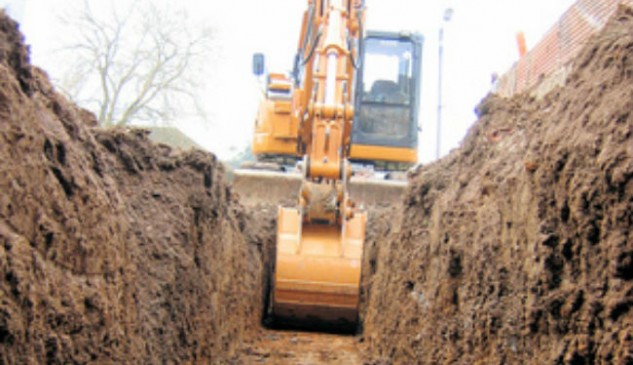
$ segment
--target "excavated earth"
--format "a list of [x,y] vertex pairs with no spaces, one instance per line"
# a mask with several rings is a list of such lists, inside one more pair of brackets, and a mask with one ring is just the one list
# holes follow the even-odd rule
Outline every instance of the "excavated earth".
[[565,85],[538,101],[525,94],[506,101],[491,95],[478,106],[479,121],[472,127],[462,146],[439,162],[416,170],[402,208],[400,219],[381,232],[378,239],[371,242],[366,264],[368,300],[363,337],[369,361],[376,364],[633,364],[633,9],[622,6],[606,28],[589,42],[575,60],[572,74]]
[[44,72],[31,66],[16,23],[0,12],[0,364],[58,364],[87,363],[151,364],[178,363],[221,363],[234,356],[245,333],[259,325],[261,294],[261,249],[243,233],[247,218],[223,181],[223,168],[213,155],[197,151],[182,153],[149,142],[146,131],[104,130],[97,128],[94,116],[68,102],[53,90]]
[[224,169],[212,154],[196,151],[182,152],[149,142],[146,130],[98,129],[94,116],[56,94],[43,70],[31,66],[16,23],[0,12],[0,364],[120,363],[125,364],[255,364],[633,364],[633,9],[622,6],[606,28],[591,40],[575,61],[568,83],[538,101],[525,94],[508,100],[489,95],[478,107],[479,121],[472,127],[462,146],[440,161],[412,172],[410,187],[400,206],[371,211],[364,259],[361,298],[362,327],[356,336],[266,330],[260,325],[268,270],[274,252],[275,206],[243,207],[224,181]]

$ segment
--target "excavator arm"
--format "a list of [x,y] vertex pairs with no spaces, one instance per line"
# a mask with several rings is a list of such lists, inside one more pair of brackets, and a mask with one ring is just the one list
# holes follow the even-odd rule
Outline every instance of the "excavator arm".
[[276,319],[298,325],[312,325],[316,322],[352,327],[357,323],[361,260],[367,215],[355,207],[348,197],[347,183],[352,173],[347,159],[354,114],[352,87],[356,73],[352,44],[356,44],[361,35],[360,26],[364,12],[363,2],[351,0],[310,0],[305,14],[294,74],[303,78],[296,81],[297,88],[293,100],[292,111],[300,116],[298,152],[303,155],[301,188],[296,207],[280,207],[278,213],[277,248],[272,297],[272,314]]
[[[367,217],[362,204],[386,204],[399,198],[407,182],[365,179],[365,165],[384,171],[402,171],[417,160],[417,118],[422,37],[405,32],[364,32],[365,3],[360,0],[308,0],[302,23],[293,70],[288,74],[267,74],[265,92],[256,121],[252,147],[260,167],[273,171],[256,170],[257,166],[235,172],[234,189],[240,193],[242,203],[256,205],[267,202],[286,203],[278,209],[276,256],[271,276],[269,316],[281,322],[310,327],[325,324],[353,328],[357,325],[362,254]],[[255,55],[254,70],[259,77],[264,73],[263,56]],[[351,176],[360,164],[362,173]]]

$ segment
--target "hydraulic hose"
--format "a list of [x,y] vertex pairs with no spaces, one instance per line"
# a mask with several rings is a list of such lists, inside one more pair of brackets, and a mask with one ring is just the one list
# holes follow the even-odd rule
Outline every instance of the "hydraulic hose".
[[360,60],[362,52],[363,42],[363,24],[362,19],[359,15],[358,20],[359,18],[359,31],[358,46],[357,51],[356,58],[354,58],[351,51],[352,49],[352,41],[351,36],[348,40],[348,48],[350,49],[350,53],[349,54],[350,60],[354,69],[358,70],[360,66]]
[[320,30],[319,30],[315,37],[314,41],[313,41],[309,52],[307,56],[303,61],[301,65],[301,66],[305,66],[310,60],[312,57],[322,35],[322,31]]

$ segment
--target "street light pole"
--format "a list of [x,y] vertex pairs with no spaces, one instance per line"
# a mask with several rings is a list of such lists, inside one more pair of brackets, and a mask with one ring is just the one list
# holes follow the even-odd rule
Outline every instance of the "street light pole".
[[442,110],[443,106],[442,95],[442,87],[443,65],[443,53],[444,31],[444,25],[451,20],[453,12],[453,8],[446,8],[443,17],[439,31],[438,44],[438,94],[437,117],[437,125],[436,130],[437,134],[436,139],[436,159],[439,159],[441,154],[441,141],[442,133],[441,129],[442,125]]

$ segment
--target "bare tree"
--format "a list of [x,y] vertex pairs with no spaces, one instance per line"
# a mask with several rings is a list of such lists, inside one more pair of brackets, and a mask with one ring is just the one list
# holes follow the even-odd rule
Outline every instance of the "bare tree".
[[[149,1],[135,2],[124,9],[116,8],[113,2],[98,12],[92,9],[95,3],[84,0],[82,10],[68,20],[76,36],[75,43],[64,49],[70,51],[69,71],[62,83],[63,88],[78,103],[96,112],[100,123],[105,126],[126,125],[137,122],[152,123],[167,122],[184,113],[190,115],[192,110],[199,115],[203,113],[198,97],[201,86],[200,75],[210,53],[211,33],[209,29],[192,26],[185,11],[172,11],[160,8]],[[97,6],[104,7],[102,2]]]

